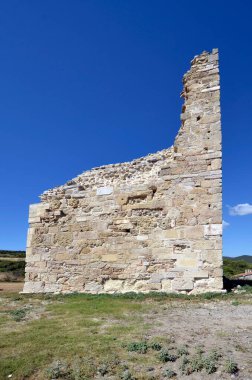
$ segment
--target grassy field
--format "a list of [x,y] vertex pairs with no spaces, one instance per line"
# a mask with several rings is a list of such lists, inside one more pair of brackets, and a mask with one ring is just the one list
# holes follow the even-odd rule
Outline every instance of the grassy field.
[[[160,294],[140,295],[129,294],[125,295],[88,295],[80,294],[51,296],[47,295],[20,295],[16,293],[1,293],[0,314],[0,379],[31,380],[52,379],[85,380],[90,379],[119,379],[128,380],[177,378],[210,379],[216,371],[223,379],[230,378],[230,372],[237,372],[237,367],[246,369],[246,358],[251,355],[241,332],[235,339],[234,347],[227,350],[227,345],[232,346],[230,339],[234,336],[234,325],[229,326],[225,321],[231,314],[238,313],[240,318],[244,317],[243,327],[248,329],[246,336],[251,333],[252,326],[246,326],[247,315],[252,309],[252,287],[246,287],[244,291],[238,294],[190,296],[180,296]],[[215,316],[209,318],[210,312],[220,316],[216,334]],[[240,325],[236,319],[232,323]]]

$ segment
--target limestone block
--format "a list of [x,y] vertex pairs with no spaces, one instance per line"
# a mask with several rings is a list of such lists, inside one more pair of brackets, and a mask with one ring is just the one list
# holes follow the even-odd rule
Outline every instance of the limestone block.
[[165,278],[165,274],[163,273],[153,273],[148,281],[148,283],[159,283]]
[[113,187],[108,186],[106,187],[101,187],[97,188],[96,195],[101,196],[105,195],[109,195],[113,193]]
[[35,231],[35,228],[31,227],[28,229],[27,238],[27,248],[31,247],[32,246],[31,242],[32,244],[32,238]]
[[202,93],[210,92],[219,90],[220,88],[220,86],[215,86],[201,90]]
[[31,281],[26,281],[24,285],[24,287],[22,293],[40,293],[44,292],[44,282],[40,281],[35,281],[37,282]]
[[69,232],[63,232],[55,235],[54,239],[54,243],[59,245],[63,247],[69,246],[72,241],[72,234]]
[[181,237],[181,234],[179,229],[169,229],[171,230],[167,230],[160,232],[160,238],[162,239],[166,239],[168,238],[173,239],[177,239]]
[[172,290],[177,291],[181,291],[185,290],[189,291],[193,289],[194,285],[193,281],[189,279],[177,278],[172,281],[172,287],[171,285]]
[[166,292],[170,292],[172,289],[172,284],[171,280],[167,279],[163,279],[161,283],[162,285],[161,284],[162,291]]
[[109,280],[105,282],[104,287],[104,291],[110,293],[121,291],[122,291],[123,287],[123,280],[117,280],[109,279]]
[[41,219],[40,216],[36,216],[38,217],[29,217],[28,222],[30,223],[28,224],[40,223]]
[[193,257],[189,257],[182,255],[182,257],[177,260],[176,263],[176,268],[182,268],[180,267],[189,268],[196,268],[197,266],[198,261],[197,258]]
[[211,161],[211,170],[217,170],[221,168],[222,164],[220,159],[215,159]]
[[116,196],[116,200],[119,205],[126,205],[128,201],[128,195],[122,195],[124,194]]
[[124,287],[124,291],[126,292],[137,291],[135,292],[144,291],[146,288],[146,280],[138,280],[133,284],[135,285],[129,285],[127,281],[125,282]]
[[103,289],[103,286],[100,284],[94,281],[90,282],[89,282],[85,284],[84,290],[89,293],[98,294],[96,293],[101,293]]
[[29,207],[29,217],[32,218],[43,216],[44,216],[46,210],[49,210],[49,203],[40,203],[36,204],[31,204]]
[[76,222],[85,222],[89,219],[88,218],[87,216],[76,216]]
[[146,290],[149,291],[161,291],[161,283],[150,283],[146,284]]
[[101,260],[105,262],[113,262],[118,261],[118,255],[116,254],[106,254],[101,256]]
[[43,292],[50,293],[55,293],[59,292],[60,288],[60,284],[50,283],[45,283],[44,287]]
[[204,234],[205,236],[209,236],[222,235],[222,228],[223,228],[222,224],[208,224],[210,225],[205,225],[204,228]]
[[208,278],[209,276],[209,275],[208,271],[204,270],[196,270],[198,271],[194,271],[190,272],[191,276],[196,279],[201,278]]
[[181,232],[181,237],[187,238],[190,239],[200,239],[204,237],[204,230],[203,226],[197,225],[196,226],[192,226],[184,227],[183,232],[182,234]]
[[68,254],[70,253],[59,253],[54,256],[55,260],[62,261],[63,263],[66,259],[67,260],[71,259],[71,255]]
[[148,240],[148,235],[139,235],[135,237],[137,238],[136,239],[139,241],[143,241]]

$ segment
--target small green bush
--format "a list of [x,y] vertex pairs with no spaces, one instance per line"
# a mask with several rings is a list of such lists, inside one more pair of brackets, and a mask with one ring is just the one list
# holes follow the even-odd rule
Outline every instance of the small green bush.
[[190,363],[188,357],[185,355],[184,354],[181,358],[181,360],[179,368],[181,372],[182,375],[188,375],[192,373],[193,371],[190,365]]
[[172,370],[168,368],[168,369],[165,370],[163,374],[164,377],[169,378],[169,379],[174,377],[176,376],[176,372],[175,372]]
[[211,374],[215,372],[216,372],[217,369],[216,362],[213,358],[209,357],[208,357],[203,360],[204,367],[206,371],[207,374]]
[[184,355],[189,355],[189,352],[186,346],[182,346],[177,349],[177,353],[178,357],[180,357]]
[[121,379],[124,380],[135,380],[135,379],[132,375],[129,370],[125,370],[121,376]]
[[127,346],[127,350],[130,352],[137,352],[143,354],[145,354],[147,352],[148,348],[148,346],[146,342],[144,341],[142,342],[133,342],[128,344]]
[[102,363],[98,369],[98,372],[102,375],[100,376],[105,376],[108,372],[109,367],[108,364],[104,363],[103,364]]
[[51,379],[68,379],[70,375],[70,372],[68,368],[67,364],[59,360],[56,360],[47,368],[46,373],[48,378]]
[[26,314],[26,310],[24,309],[15,309],[17,310],[12,310],[9,312],[11,316],[16,322],[20,322],[21,321],[25,318]]
[[213,360],[217,362],[222,356],[222,355],[217,349],[213,349],[210,353],[209,357]]
[[236,362],[234,362],[231,358],[227,360],[225,364],[225,372],[229,373],[230,374],[236,374],[234,373],[238,372],[238,366]]
[[190,365],[192,370],[192,372],[199,372],[203,370],[204,366],[204,360],[202,356],[202,354],[197,354],[193,356],[190,361]]
[[161,344],[157,342],[154,342],[150,344],[149,347],[154,350],[156,351],[160,351],[162,349],[162,345]]
[[166,349],[162,349],[159,354],[159,360],[164,363],[171,361],[171,362],[175,362],[177,358],[178,357],[172,354]]

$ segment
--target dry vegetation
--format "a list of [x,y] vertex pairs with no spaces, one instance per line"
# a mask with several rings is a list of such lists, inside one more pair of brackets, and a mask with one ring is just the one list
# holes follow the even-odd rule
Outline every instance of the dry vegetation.
[[75,294],[67,296],[31,295],[20,295],[16,293],[1,292],[0,315],[0,379],[30,380],[53,379],[85,380],[90,379],[120,379],[124,380],[137,379],[156,380],[169,378],[180,379],[230,379],[235,373],[236,379],[252,379],[252,370],[250,366],[252,351],[251,347],[252,329],[251,313],[252,309],[252,293],[250,287],[246,287],[246,291],[242,290],[235,294],[217,295],[207,294],[203,296],[179,296],[159,294],[141,295],[130,294],[122,295],[100,295],[96,296]]

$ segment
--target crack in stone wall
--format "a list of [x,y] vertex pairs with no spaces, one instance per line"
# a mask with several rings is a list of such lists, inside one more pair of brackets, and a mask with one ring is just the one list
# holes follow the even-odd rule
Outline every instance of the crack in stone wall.
[[86,292],[90,293],[139,292],[159,291],[170,292],[196,293],[222,290],[222,168],[219,71],[218,62],[218,49],[213,49],[212,53],[204,52],[192,60],[190,69],[183,77],[183,90],[181,95],[184,99],[181,117],[181,127],[172,147],[129,162],[103,166],[87,171],[63,185],[47,191],[41,195],[41,203],[30,205],[27,246],[26,273],[24,289],[25,293],[48,292]]

